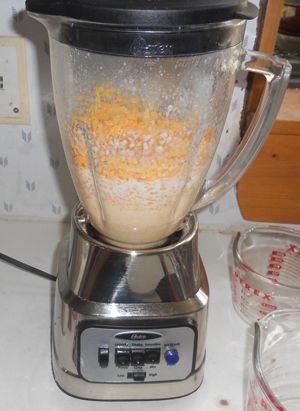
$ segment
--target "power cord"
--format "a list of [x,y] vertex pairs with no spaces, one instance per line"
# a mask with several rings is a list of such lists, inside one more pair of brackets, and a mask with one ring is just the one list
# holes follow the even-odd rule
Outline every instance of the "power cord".
[[32,266],[15,259],[2,253],[0,253],[0,260],[2,260],[10,264],[15,266],[20,269],[27,271],[43,278],[48,280],[55,281],[56,281],[56,276],[48,273],[44,271]]

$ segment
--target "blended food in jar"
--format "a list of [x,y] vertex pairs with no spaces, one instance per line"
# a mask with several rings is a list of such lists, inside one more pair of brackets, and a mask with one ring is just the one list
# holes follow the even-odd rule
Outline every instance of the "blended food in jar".
[[98,230],[111,242],[141,248],[160,242],[177,229],[179,224],[190,209],[203,182],[212,156],[212,129],[208,128],[202,132],[198,143],[196,138],[200,128],[199,114],[193,114],[183,119],[164,114],[151,103],[143,101],[140,96],[136,96],[106,85],[100,85],[95,88],[92,101],[85,101],[82,97],[81,108],[73,117],[68,137],[71,148],[71,170],[80,199],[90,218],[92,225]]

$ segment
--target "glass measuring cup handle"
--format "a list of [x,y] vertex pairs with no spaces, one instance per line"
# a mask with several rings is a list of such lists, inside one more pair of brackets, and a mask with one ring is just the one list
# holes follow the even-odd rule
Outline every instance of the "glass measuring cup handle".
[[213,178],[206,181],[191,211],[196,211],[208,205],[226,193],[232,186],[236,184],[246,170],[254,159],[263,143],[270,131],[283,99],[291,71],[291,66],[289,62],[276,56],[272,57],[260,52],[245,50],[242,57],[241,70],[262,75],[265,77],[265,87],[257,110],[254,115],[252,120],[241,141],[241,142],[225,164]]

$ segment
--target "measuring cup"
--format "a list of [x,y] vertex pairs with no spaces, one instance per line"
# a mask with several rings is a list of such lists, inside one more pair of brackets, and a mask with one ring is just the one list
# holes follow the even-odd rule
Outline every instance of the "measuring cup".
[[252,366],[245,409],[248,411],[300,411],[300,310],[291,310],[287,309],[273,312],[264,317],[255,324],[255,333]]
[[272,311],[285,308],[300,308],[300,232],[295,230],[277,226],[259,226],[252,227],[243,232],[238,232],[234,240],[233,247],[233,268],[231,272],[231,284],[233,304],[237,312],[245,321],[252,323]]

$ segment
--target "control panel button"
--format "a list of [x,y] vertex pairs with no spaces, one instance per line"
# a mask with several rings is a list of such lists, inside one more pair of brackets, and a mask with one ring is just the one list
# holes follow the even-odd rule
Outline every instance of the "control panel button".
[[156,349],[147,349],[145,353],[145,362],[151,364],[157,364],[160,362],[160,358],[161,352],[160,348]]
[[138,365],[140,366],[144,365],[145,361],[145,352],[142,350],[132,350],[131,353],[131,364],[134,365]]
[[128,366],[130,363],[131,356],[130,355],[130,351],[128,350],[121,349],[117,349],[115,353],[115,361],[117,366]]
[[178,363],[179,359],[179,355],[176,349],[168,349],[165,353],[164,355],[166,363],[169,365],[174,365]]
[[101,368],[105,368],[108,367],[109,359],[109,349],[107,348],[99,348],[98,353],[98,358],[99,364]]
[[131,372],[127,374],[127,378],[130,378],[137,382],[143,382],[145,380],[146,376],[146,372]]

